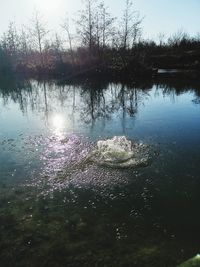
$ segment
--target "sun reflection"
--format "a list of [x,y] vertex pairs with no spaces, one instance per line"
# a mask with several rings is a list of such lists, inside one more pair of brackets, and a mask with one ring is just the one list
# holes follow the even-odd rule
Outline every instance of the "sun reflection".
[[52,127],[56,134],[60,134],[65,127],[65,120],[62,114],[54,114],[51,119],[51,127]]

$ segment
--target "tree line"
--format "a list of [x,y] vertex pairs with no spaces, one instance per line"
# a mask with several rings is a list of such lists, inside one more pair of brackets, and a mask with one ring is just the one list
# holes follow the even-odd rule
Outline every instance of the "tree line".
[[115,74],[131,72],[138,73],[151,72],[152,67],[156,67],[156,61],[160,61],[156,57],[176,50],[187,49],[199,49],[200,37],[193,38],[189,37],[185,32],[180,31],[173,35],[166,41],[164,34],[158,34],[159,43],[149,40],[142,39],[142,23],[143,19],[135,9],[132,0],[125,0],[123,13],[121,18],[113,17],[103,1],[99,0],[84,0],[83,8],[78,12],[78,16],[73,22],[73,27],[76,31],[72,31],[70,20],[67,15],[62,21],[60,26],[63,31],[62,36],[57,33],[53,33],[48,28],[39,12],[35,12],[28,28],[22,25],[21,30],[17,28],[14,22],[10,22],[7,31],[1,35],[0,44],[0,72],[6,72],[11,71],[34,74],[40,74],[44,73],[69,75],[98,72],[110,74],[115,73]]

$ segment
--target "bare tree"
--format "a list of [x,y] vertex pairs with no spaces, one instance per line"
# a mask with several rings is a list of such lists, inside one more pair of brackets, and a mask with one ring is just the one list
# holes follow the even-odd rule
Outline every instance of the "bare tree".
[[95,0],[84,0],[85,5],[83,10],[79,11],[79,18],[77,21],[77,32],[80,37],[83,44],[84,45],[89,48],[89,53],[91,57],[92,54],[92,50],[96,41],[96,35],[95,22],[96,18],[95,17],[96,7]]
[[172,35],[168,40],[169,45],[172,46],[179,46],[184,40],[188,40],[189,39],[189,35],[182,29],[180,29]]
[[30,36],[27,31],[25,27],[26,26],[22,26],[21,33],[19,35],[19,41],[20,49],[20,53],[23,57],[27,57],[30,51],[30,46],[29,39],[30,41]]
[[40,62],[42,66],[43,67],[44,67],[44,63],[43,50],[46,40],[46,37],[49,31],[46,28],[42,18],[38,11],[36,11],[32,20],[32,29],[30,29],[31,34],[33,39],[33,43],[35,47],[36,50],[39,51],[40,57]]
[[83,10],[79,11],[79,18],[77,21],[77,32],[81,39],[82,44],[88,48],[90,57],[92,56],[97,56],[102,57],[104,49],[109,43],[111,44],[112,39],[114,32],[114,24],[115,18],[113,18],[107,10],[103,1],[88,0],[84,0],[85,5]]
[[98,20],[96,24],[96,27],[98,27],[98,32],[97,39],[102,47],[103,48],[105,48],[112,39],[112,35],[113,35],[115,31],[114,28],[114,23],[116,19],[117,18],[112,17],[110,13],[108,12],[106,7],[105,6],[104,2],[101,2],[99,6],[98,6],[96,18],[97,16]]
[[55,38],[53,44],[54,51],[56,52],[57,57],[58,57],[60,62],[63,62],[62,56],[63,48],[63,42],[61,38],[58,34],[57,32],[55,35]]
[[159,46],[163,46],[164,45],[165,35],[165,34],[161,32],[159,33],[158,34]]
[[198,32],[195,37],[195,39],[198,41],[196,42],[200,42],[200,32]]
[[62,25],[61,26],[65,31],[66,32],[69,46],[71,58],[73,65],[75,64],[74,54],[73,50],[72,39],[72,35],[70,30],[69,19],[67,16],[66,17]]
[[1,37],[1,48],[5,51],[3,52],[8,52],[7,38],[7,34],[4,32]]
[[140,16],[138,12],[134,10],[133,6],[133,2],[130,0],[126,0],[125,9],[123,13],[123,15],[122,20],[120,24],[119,37],[121,45],[122,48],[127,49],[134,46],[135,42],[137,41],[137,39],[141,34],[141,25],[143,18],[140,18]]
[[6,42],[7,50],[11,56],[15,57],[17,55],[17,51],[19,47],[19,38],[18,36],[16,27],[14,22],[10,22],[8,28],[8,30],[5,36],[6,36]]

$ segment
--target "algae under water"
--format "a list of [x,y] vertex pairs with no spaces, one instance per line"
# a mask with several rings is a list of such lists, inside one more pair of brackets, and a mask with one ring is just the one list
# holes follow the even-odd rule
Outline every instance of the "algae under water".
[[[200,167],[199,163],[200,139],[200,85],[192,83],[186,84],[182,81],[173,80],[156,83],[134,84],[107,83],[102,81],[89,81],[75,85],[63,84],[58,81],[41,82],[34,80],[27,81],[9,80],[0,82],[0,251],[1,266],[55,266],[176,266],[199,253],[200,225],[199,203],[200,199]],[[132,151],[135,143],[138,149],[148,144],[156,154],[156,158],[149,164],[135,168],[115,168],[117,163],[129,163],[133,156]],[[116,151],[115,141],[122,143],[117,147],[119,154],[105,148],[109,142]],[[97,149],[98,152],[94,161],[88,160],[88,155]],[[128,140],[134,140],[133,144]]]

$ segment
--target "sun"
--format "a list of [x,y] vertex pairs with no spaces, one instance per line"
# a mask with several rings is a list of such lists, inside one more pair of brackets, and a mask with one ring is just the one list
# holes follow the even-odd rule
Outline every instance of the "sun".
[[62,1],[64,0],[33,0],[35,6],[37,10],[41,11],[40,12],[49,14],[54,12],[60,9],[61,7]]

